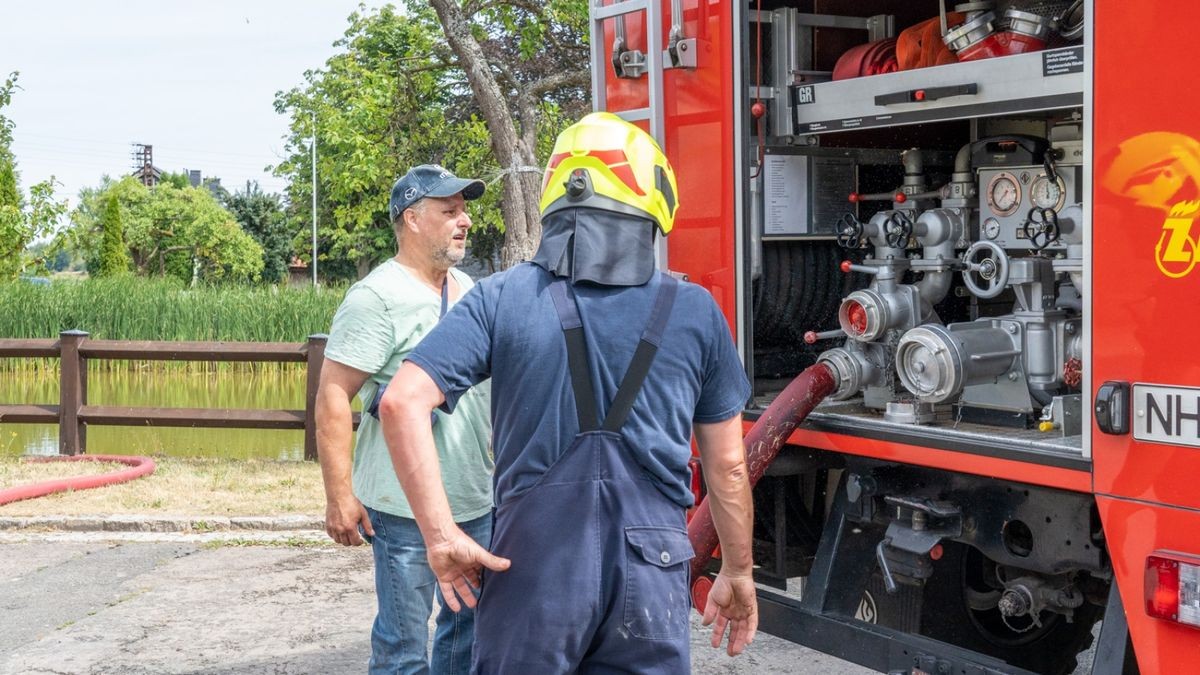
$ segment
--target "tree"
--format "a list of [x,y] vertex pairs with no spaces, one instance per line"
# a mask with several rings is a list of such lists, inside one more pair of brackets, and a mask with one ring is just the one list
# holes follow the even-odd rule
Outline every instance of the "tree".
[[574,0],[553,0],[541,5],[520,0],[499,1],[469,0],[460,6],[456,0],[430,0],[459,66],[463,70],[491,136],[491,150],[501,167],[505,167],[502,206],[507,238],[501,253],[501,266],[506,268],[533,255],[541,233],[539,205],[542,175],[538,158],[538,131],[543,109],[539,102],[550,93],[571,95],[588,84],[587,3]]
[[[18,187],[18,176],[15,159],[10,150],[14,125],[8,118],[0,113],[0,280],[15,278],[22,270],[25,258],[23,254],[27,246],[40,237],[47,234],[65,211],[66,205],[55,200],[53,189],[54,177],[30,187],[28,202],[23,198]],[[0,111],[9,104],[18,79],[18,73],[14,72],[0,86]]]
[[262,248],[254,239],[240,228],[233,215],[219,204],[206,187],[178,188],[171,184],[162,184],[150,189],[129,176],[115,182],[106,176],[100,187],[81,190],[79,207],[71,213],[71,226],[60,235],[60,246],[77,251],[87,260],[89,271],[95,274],[101,269],[102,219],[106,204],[111,197],[119,203],[126,247],[136,273],[145,275],[174,276],[186,282],[230,280],[235,281],[251,281],[259,278],[263,269]]
[[257,182],[247,181],[245,189],[234,193],[224,200],[225,207],[232,212],[244,231],[256,240],[263,250],[263,280],[274,283],[285,279],[293,249],[290,235],[280,195],[263,193]]
[[110,194],[106,199],[101,218],[102,241],[97,272],[97,276],[116,276],[129,273],[130,259],[125,246],[123,226],[121,220],[118,200],[116,194]]
[[[479,25],[481,43],[515,83],[537,81],[536,74],[573,70],[578,87],[552,90],[525,88],[521,147],[531,149],[522,156],[496,154],[492,120],[487,119],[473,97],[469,79],[446,44],[441,24],[429,4],[410,0],[400,15],[391,7],[353,14],[344,38],[334,45],[343,50],[328,61],[323,70],[305,72],[306,85],[276,95],[276,110],[292,118],[286,158],[274,171],[289,180],[288,213],[297,233],[296,250],[308,250],[307,234],[311,223],[311,142],[315,130],[318,150],[318,222],[323,270],[339,259],[353,262],[361,275],[376,262],[393,254],[395,245],[386,207],[391,185],[410,165],[439,162],[461,176],[480,176],[493,184],[483,198],[471,205],[473,254],[489,260],[502,230],[507,240],[526,242],[531,232],[524,220],[511,230],[510,184],[531,185],[534,192],[540,192],[541,161],[568,117],[578,116],[584,105],[587,50],[582,37],[586,19],[586,3],[559,3],[577,7],[579,30],[554,28],[545,34],[573,36],[541,49],[518,32],[528,25],[514,13],[486,10],[494,20]],[[528,255],[514,252],[501,258],[512,263]],[[537,199],[531,200],[535,220]],[[517,84],[501,91],[517,91]],[[582,60],[571,59],[572,49]]]

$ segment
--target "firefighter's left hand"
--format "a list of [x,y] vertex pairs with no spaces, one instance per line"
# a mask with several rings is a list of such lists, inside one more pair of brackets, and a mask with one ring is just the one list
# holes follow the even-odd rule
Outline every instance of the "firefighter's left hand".
[[715,623],[712,640],[712,647],[719,648],[728,627],[728,647],[727,652],[731,657],[740,654],[754,639],[758,624],[757,597],[752,575],[731,575],[722,571],[716,578],[709,594],[703,617],[703,626]]
[[458,527],[454,527],[452,532],[442,541],[427,545],[427,559],[438,581],[440,589],[448,607],[456,613],[462,609],[459,598],[470,608],[476,607],[476,593],[479,589],[482,566],[499,573],[507,570],[512,563],[507,559],[492,555]]

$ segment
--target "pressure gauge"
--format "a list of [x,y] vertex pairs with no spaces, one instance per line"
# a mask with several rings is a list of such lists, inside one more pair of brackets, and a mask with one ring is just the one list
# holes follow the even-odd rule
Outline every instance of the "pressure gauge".
[[1066,193],[1064,181],[1061,177],[1056,177],[1056,180],[1052,180],[1047,176],[1042,174],[1035,179],[1030,188],[1030,198],[1034,206],[1042,209],[1048,208],[1057,211],[1061,209],[1065,202]]
[[1008,172],[1000,172],[995,175],[988,184],[986,196],[988,204],[993,213],[999,216],[1008,216],[1015,212],[1020,204],[1021,200],[1020,186],[1015,176]]
[[1001,230],[1001,224],[995,217],[988,217],[983,222],[983,236],[990,240],[995,240],[1000,236]]

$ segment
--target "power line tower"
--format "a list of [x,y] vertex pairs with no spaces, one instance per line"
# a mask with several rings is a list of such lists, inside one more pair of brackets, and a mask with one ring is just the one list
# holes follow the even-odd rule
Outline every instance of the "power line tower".
[[151,187],[156,185],[161,174],[153,165],[153,158],[152,145],[137,143],[132,143],[133,149],[131,156],[134,171],[132,175],[144,185]]

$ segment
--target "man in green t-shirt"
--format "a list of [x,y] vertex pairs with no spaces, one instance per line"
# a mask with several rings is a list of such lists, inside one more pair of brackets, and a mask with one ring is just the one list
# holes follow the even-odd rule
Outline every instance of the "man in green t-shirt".
[[[371,673],[467,673],[470,669],[474,614],[450,612],[437,590],[442,609],[438,614],[431,662],[427,657],[428,625],[436,585],[412,511],[400,487],[377,417],[379,395],[405,357],[473,284],[468,276],[452,267],[463,259],[470,221],[465,202],[482,196],[485,186],[481,181],[460,179],[438,165],[420,165],[410,170],[392,189],[389,212],[398,242],[398,253],[351,287],[334,317],[321,374],[316,406],[317,441],[327,500],[326,529],[331,539],[348,546],[372,543],[378,611],[372,630]],[[434,412],[433,435],[455,522],[485,548],[490,543],[493,463],[490,447],[489,383],[472,388],[452,414]],[[351,400],[357,392],[365,409],[352,450]]]

